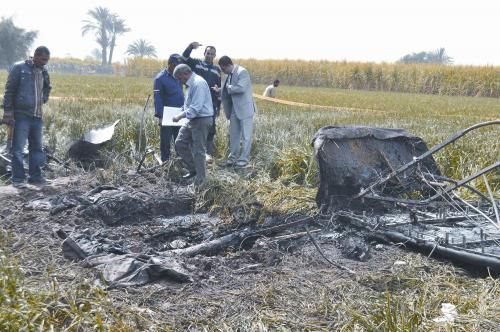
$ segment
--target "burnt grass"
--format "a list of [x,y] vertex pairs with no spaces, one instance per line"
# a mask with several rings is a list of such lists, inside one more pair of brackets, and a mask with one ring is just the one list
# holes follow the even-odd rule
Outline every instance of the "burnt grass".
[[[277,330],[425,330],[437,328],[431,320],[440,315],[440,304],[446,302],[455,304],[461,317],[456,326],[466,330],[492,330],[499,324],[494,303],[481,304],[479,298],[488,289],[493,299],[498,298],[500,288],[496,279],[475,278],[468,272],[445,262],[437,261],[406,250],[399,245],[368,242],[362,244],[368,253],[363,260],[348,254],[347,243],[358,239],[356,232],[350,231],[347,241],[334,225],[311,223],[308,228],[326,257],[355,273],[333,266],[325,260],[307,235],[287,238],[291,233],[304,232],[304,227],[285,230],[268,237],[253,238],[209,256],[183,257],[183,264],[192,276],[192,282],[183,283],[165,279],[160,279],[142,286],[107,289],[106,294],[116,312],[107,322],[109,328],[120,330],[218,330],[222,331]],[[179,209],[167,217],[166,210],[153,205],[134,206],[129,202],[117,206],[116,217],[128,206],[129,211],[118,218],[99,215],[100,211],[84,212],[86,208],[78,208],[78,198],[88,192],[103,190],[103,185],[94,179],[75,178],[65,186],[23,191],[20,195],[2,195],[1,223],[5,240],[2,244],[5,253],[18,264],[31,291],[42,291],[56,279],[61,292],[70,292],[84,283],[106,289],[96,269],[83,267],[79,262],[64,258],[61,250],[62,240],[57,232],[87,231],[93,234],[105,234],[106,238],[134,253],[151,253],[168,250],[173,241],[180,240],[192,245],[250,225],[208,214],[207,206],[197,212],[198,197],[187,192],[184,185],[167,182],[156,174],[122,179],[118,188],[140,193],[147,197],[163,195],[160,205],[170,202]],[[211,223],[194,223],[188,227],[173,223],[166,228],[164,218],[175,218],[182,215],[195,215]],[[52,202],[62,202],[64,197],[74,206],[55,211],[45,206],[32,204],[50,198]],[[273,216],[263,221],[277,224],[284,222],[288,216]],[[481,311],[483,319],[476,315]]]

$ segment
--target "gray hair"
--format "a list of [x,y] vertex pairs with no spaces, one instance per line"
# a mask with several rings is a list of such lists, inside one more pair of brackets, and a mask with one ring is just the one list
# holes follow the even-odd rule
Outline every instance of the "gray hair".
[[176,66],[173,72],[173,76],[176,77],[180,74],[187,73],[191,73],[192,71],[190,67],[186,64],[180,64]]

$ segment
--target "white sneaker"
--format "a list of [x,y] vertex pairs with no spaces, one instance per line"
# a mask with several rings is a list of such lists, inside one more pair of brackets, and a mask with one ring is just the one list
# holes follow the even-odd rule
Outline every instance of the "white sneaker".
[[211,155],[207,154],[206,155],[206,161],[208,164],[212,164],[213,162],[213,157]]

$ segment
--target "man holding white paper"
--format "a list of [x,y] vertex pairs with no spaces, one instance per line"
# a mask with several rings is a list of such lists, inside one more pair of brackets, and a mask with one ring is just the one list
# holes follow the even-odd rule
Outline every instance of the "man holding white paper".
[[188,171],[184,178],[190,178],[196,176],[194,183],[195,186],[200,186],[205,182],[206,172],[206,163],[205,158],[208,133],[212,125],[214,112],[210,90],[206,81],[200,76],[194,73],[188,65],[184,64],[180,64],[174,70],[173,74],[181,83],[186,85],[186,97],[184,102],[183,111],[172,119],[175,123],[186,117],[190,121],[181,128],[179,134],[175,142],[176,152],[181,157],[184,164]]
[[179,132],[180,126],[178,125],[169,124],[161,120],[172,120],[170,115],[168,119],[163,116],[165,107],[170,108],[180,109],[184,103],[184,98],[182,86],[178,80],[173,75],[173,71],[176,66],[182,62],[181,56],[177,54],[173,54],[169,57],[167,67],[157,74],[154,81],[154,94],[155,116],[159,119],[160,131],[160,150],[162,163],[170,159],[170,150],[171,140],[175,141]]

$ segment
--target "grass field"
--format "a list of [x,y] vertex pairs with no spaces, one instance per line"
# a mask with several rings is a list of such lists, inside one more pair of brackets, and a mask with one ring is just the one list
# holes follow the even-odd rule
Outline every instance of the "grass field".
[[[254,196],[264,204],[264,213],[311,212],[315,209],[314,197],[318,180],[316,166],[312,157],[311,138],[320,127],[331,125],[363,125],[406,129],[424,139],[430,148],[457,131],[479,122],[500,118],[500,100],[496,98],[445,96],[388,92],[378,92],[289,86],[283,85],[278,88],[278,98],[297,102],[336,107],[331,110],[321,108],[288,106],[259,100],[251,159],[257,174],[251,179],[242,179],[237,185],[243,185],[245,194],[238,196],[233,187],[218,187],[217,192],[205,194],[205,198],[215,205],[224,206],[224,200],[238,198],[245,199],[246,194]],[[369,302],[361,294],[343,307],[336,304],[334,297],[355,289],[356,284],[350,281],[337,285],[316,285],[314,298],[304,299],[304,311],[323,317],[332,316],[348,331],[359,330],[361,325],[367,330],[408,331],[434,329],[429,312],[436,313],[441,302],[455,303],[460,306],[461,321],[450,330],[465,331],[480,331],[495,325],[498,320],[498,280],[490,279],[477,280],[461,275],[449,266],[427,267],[428,262],[423,260],[412,261],[403,271],[385,276],[361,276],[357,281],[369,289]],[[152,79],[97,76],[74,76],[53,74],[52,79],[52,98],[45,109],[45,141],[62,159],[68,144],[89,129],[105,125],[120,119],[110,157],[114,162],[111,168],[102,172],[103,180],[112,181],[135,165],[136,148],[143,105],[152,88]],[[8,248],[13,247],[8,235],[0,232],[0,303],[19,303],[17,312],[0,311],[0,322],[20,323],[10,330],[24,327],[35,330],[44,316],[56,329],[71,320],[90,329],[134,330],[125,323],[126,317],[115,310],[104,291],[86,284],[61,294],[49,279],[50,288],[43,292],[33,292],[24,286],[29,278],[18,266],[16,253]],[[500,159],[500,128],[484,128],[470,135],[435,156],[443,173],[450,177],[462,178]],[[262,282],[258,289],[263,298],[269,299],[268,311],[260,312],[258,316],[264,326],[279,328],[286,325],[286,321],[280,321],[278,311],[285,312],[286,307],[272,311],[292,290],[274,289]],[[150,103],[145,122],[145,138],[148,145],[157,148],[159,144],[158,126]],[[220,116],[217,138],[218,157],[223,158],[227,152],[227,121]],[[499,174],[490,174],[490,183],[497,194],[500,188]],[[392,290],[376,291],[371,285],[400,285]],[[0,73],[0,92],[3,92],[6,74]],[[68,304],[69,310],[59,310],[58,300]],[[262,93],[265,85],[254,85],[254,93]],[[5,128],[0,130],[0,141],[5,141]]]
[[[285,174],[292,170],[313,176],[315,170],[307,169],[312,152],[310,141],[315,132],[321,127],[331,125],[362,125],[395,128],[404,128],[424,139],[430,147],[437,144],[457,131],[479,122],[500,118],[500,99],[493,98],[449,96],[320,88],[279,86],[278,98],[310,104],[336,106],[335,110],[295,107],[258,100],[259,112],[256,119],[252,158],[259,168],[272,175]],[[53,74],[52,78],[53,88],[52,94],[53,98],[46,107],[46,144],[62,158],[68,142],[81,137],[85,131],[122,119],[116,134],[115,152],[126,159],[134,154],[135,143],[138,138],[140,118],[147,95],[151,93],[152,79],[141,78],[98,76],[74,76]],[[451,177],[462,177],[499,159],[498,128],[485,128],[471,135],[472,139],[462,140],[436,156],[444,173]],[[153,117],[152,102],[146,114],[145,130],[147,143],[153,147],[158,147],[158,127]],[[226,154],[227,144],[226,136],[227,132],[226,120],[220,117],[218,121],[220,132],[217,138],[218,152],[220,157]],[[264,90],[264,85],[254,85],[254,92],[259,94]],[[5,82],[5,74],[0,74],[0,92]],[[362,109],[357,111],[342,110],[343,107]],[[285,172],[275,168],[281,165],[288,168]],[[289,160],[299,161],[290,168]],[[3,130],[0,140],[6,138]],[[72,97],[68,99],[60,99],[56,97]]]

